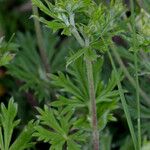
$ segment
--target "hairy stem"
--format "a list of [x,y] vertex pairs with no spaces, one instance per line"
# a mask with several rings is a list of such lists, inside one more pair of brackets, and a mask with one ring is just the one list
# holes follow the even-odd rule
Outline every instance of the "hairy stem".
[[94,150],[99,150],[99,133],[97,123],[97,118],[96,103],[95,95],[94,84],[93,73],[92,62],[90,60],[86,60],[87,75],[88,79],[89,88],[90,104],[91,119],[93,135],[93,144]]
[[[99,134],[97,120],[96,102],[95,94],[94,85],[93,72],[92,61],[91,61],[87,59],[84,61],[86,62],[87,74],[88,80],[89,90],[90,106],[91,120],[92,132],[93,150],[99,150]],[[78,42],[82,47],[87,47],[89,43],[89,42],[84,41],[82,37],[80,35],[76,29],[75,27],[72,31],[72,33]]]
[[142,149],[141,148],[141,124],[140,113],[141,115],[140,110],[140,101],[139,90],[139,86],[138,71],[138,61],[137,52],[138,54],[137,45],[136,33],[135,28],[135,15],[134,8],[134,4],[133,0],[130,0],[131,8],[131,21],[132,27],[133,37],[133,41],[134,57],[134,62],[135,70],[135,74],[136,80],[135,78],[136,86],[136,92],[137,108],[137,118],[138,134],[138,150]]
[[80,35],[76,29],[75,27],[72,31],[72,35],[73,34],[75,38],[82,47],[85,47],[85,43],[83,39]]
[[[37,38],[37,42],[39,49],[42,61],[44,66],[47,73],[50,73],[50,68],[47,56],[45,51],[42,33],[39,21],[38,20],[34,18],[34,22],[36,33]],[[33,13],[35,16],[39,16],[37,7],[33,5],[32,4]]]

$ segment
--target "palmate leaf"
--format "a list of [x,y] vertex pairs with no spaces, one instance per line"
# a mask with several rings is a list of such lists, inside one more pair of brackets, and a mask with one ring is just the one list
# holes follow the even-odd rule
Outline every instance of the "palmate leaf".
[[[20,48],[18,53],[17,53],[15,58],[12,62],[11,64],[7,65],[8,71],[8,73],[12,75],[14,77],[22,81],[23,81],[23,83],[20,89],[23,91],[33,90],[35,97],[40,101],[44,99],[49,99],[50,86],[50,82],[49,78],[48,78],[42,63],[41,58],[40,58],[35,39],[35,36],[31,35],[31,33],[27,33],[23,34],[18,32],[17,37],[17,43],[20,44]],[[76,42],[75,44],[74,39],[70,38],[65,40],[61,45],[58,40],[60,40],[58,36],[52,34],[52,31],[49,30],[45,28],[44,27],[43,32],[44,44],[48,61],[49,61],[51,74],[52,73],[56,73],[56,71],[61,70],[59,71],[64,71],[65,67],[65,59],[61,59],[66,57],[67,55],[67,50],[71,47],[77,47]],[[59,43],[59,47],[56,45]],[[56,46],[58,47],[56,50]]]
[[58,76],[54,75],[51,76],[52,80],[52,84],[53,84],[58,87],[61,87],[63,92],[67,93],[67,92],[74,96],[75,96],[75,98],[81,101],[85,101],[85,103],[88,99],[88,87],[87,82],[86,71],[84,67],[85,64],[84,63],[82,59],[83,58],[80,58],[72,64],[73,66],[74,67],[70,66],[72,68],[68,68],[68,73],[72,75],[73,76],[73,80],[72,81],[68,75],[65,76],[63,73],[59,73]]
[[12,137],[14,128],[19,125],[20,120],[15,120],[15,118],[17,114],[17,104],[15,103],[14,102],[13,98],[11,98],[8,105],[8,107],[7,109],[3,103],[1,105],[0,123],[0,149],[3,150],[23,150],[27,148],[32,146],[34,144],[30,143],[34,129],[33,127],[34,125],[33,121],[29,122],[29,123],[20,134],[15,141],[11,144]]
[[[68,72],[73,78],[73,80],[70,79],[70,76],[66,75],[66,77],[63,73],[59,72],[58,75],[51,75],[52,80],[52,84],[53,84],[56,86],[61,87],[63,92],[72,94],[75,98],[81,101],[87,102],[89,97],[88,96],[88,88],[87,79],[86,75],[85,64],[82,58],[79,58],[76,62],[75,61],[69,69],[68,67]],[[101,73],[102,68],[103,60],[101,59],[99,60],[93,64],[94,66],[93,72],[95,87],[97,103],[105,101],[109,102],[110,100],[111,102],[111,98],[114,98],[118,96],[118,91],[113,89],[117,86],[115,85],[117,85],[114,72],[112,72],[112,73],[108,82],[109,83],[104,83],[104,82],[101,78],[100,71]],[[120,80],[124,79],[123,78],[123,76],[120,72]]]
[[[70,109],[76,109],[76,111],[80,112],[79,120],[76,124],[77,127],[85,128],[85,130],[90,130],[89,121],[89,111],[87,111],[89,107],[89,101],[88,86],[86,72],[84,59],[83,61],[82,57],[80,58],[79,58],[68,67],[68,75],[62,74],[64,73],[59,73],[57,77],[57,75],[53,75],[51,76],[52,82],[52,84],[61,88],[63,93],[68,94],[68,98],[63,96],[59,96],[58,100],[51,103],[49,104],[52,106],[59,107],[63,106],[68,107],[70,107]],[[109,80],[104,82],[101,76],[102,67],[103,63],[103,59],[101,58],[99,59],[93,63],[93,72],[95,88],[96,96],[97,109],[98,113],[99,127],[100,130],[104,128],[109,120],[113,121],[117,120],[113,117],[112,111],[118,108],[117,104],[119,99],[119,95],[118,90],[114,90],[117,85],[117,83],[114,72],[112,72],[110,77]],[[120,80],[122,80],[123,76],[121,72],[120,73]]]
[[[22,81],[23,81],[23,83],[20,89],[24,91],[32,90],[39,101],[44,99],[49,98],[50,87],[50,83],[49,78],[48,78],[42,63],[37,47],[35,39],[35,36],[32,36],[29,32],[24,35],[22,33],[18,33],[17,36],[17,43],[20,44],[20,48],[18,53],[17,53],[15,58],[11,64],[7,66],[8,68],[8,72],[14,77]],[[66,46],[62,45],[60,45],[58,49],[55,48],[59,40],[58,36],[54,35],[53,36],[51,31],[44,28],[43,30],[44,44],[48,61],[50,65],[50,67],[51,73],[55,73],[58,69],[59,70],[63,71],[65,68],[65,60],[61,58],[67,57],[66,56],[67,50]],[[72,43],[71,39],[65,41],[68,43]]]
[[[50,150],[63,150],[63,147],[65,143],[66,143],[68,150],[80,150],[81,145],[78,143],[84,142],[86,137],[86,136],[82,130],[82,132],[77,129],[79,128],[75,128],[73,125],[74,119],[73,117],[72,119],[74,111],[64,108],[59,110],[53,109],[55,108],[50,108],[47,106],[45,106],[43,110],[39,108],[37,108],[37,109],[40,114],[37,119],[41,122],[35,128],[36,132],[32,135],[38,138],[38,140],[42,141],[47,142],[51,145],[50,148]],[[81,139],[82,137],[82,141]]]
[[[26,91],[30,89],[36,91],[35,94],[39,99],[39,100],[43,99],[43,97],[48,95],[46,88],[43,83],[45,83],[47,82],[46,75],[41,62],[40,57],[36,49],[36,43],[33,36],[32,37],[30,33],[26,33],[26,35],[24,35],[20,33],[18,33],[17,43],[18,43],[21,45],[20,50],[17,54],[12,64],[8,65],[8,69],[10,74],[25,83],[21,88],[21,89]],[[43,92],[38,92],[41,91]],[[42,75],[41,73],[42,71]]]

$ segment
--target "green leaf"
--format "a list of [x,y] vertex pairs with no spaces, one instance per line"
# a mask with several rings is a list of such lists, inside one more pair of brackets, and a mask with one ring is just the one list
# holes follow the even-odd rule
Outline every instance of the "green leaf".
[[16,52],[17,48],[18,50],[18,45],[11,42],[11,41],[13,37],[13,34],[12,36],[9,41],[10,42],[5,42],[4,39],[4,37],[1,37],[0,40],[0,66],[5,66],[11,62],[9,61],[12,61],[15,55],[14,52]]
[[74,95],[79,99],[83,100],[82,94],[80,90],[79,90],[77,86],[76,88],[76,85],[71,81],[69,77],[64,75],[63,73],[59,72],[59,76],[53,75],[51,75],[52,83],[53,85],[57,86],[62,87],[64,91],[68,92]]
[[71,140],[70,139],[67,143],[68,147],[68,150],[81,150],[81,148],[78,144]]
[[49,22],[45,25],[48,25],[46,26],[52,29],[53,31],[54,32],[58,31],[57,30],[65,28],[65,24],[55,21],[51,21]]
[[13,131],[13,130],[17,125],[18,123],[19,125],[19,121],[15,122],[14,120],[16,116],[17,112],[17,104],[15,104],[13,98],[11,98],[8,105],[8,110],[3,103],[2,105],[1,103],[1,123],[4,130],[4,141],[5,149],[8,149],[10,144],[11,139]]
[[49,126],[58,132],[58,133],[63,134],[64,132],[58,123],[54,115],[53,110],[50,110],[45,104],[44,108],[44,112],[42,109],[38,108],[37,109],[40,114],[41,114],[40,119],[42,122],[42,124],[48,125]]
[[61,106],[66,106],[70,107],[71,110],[71,108],[80,107],[86,107],[87,105],[83,102],[77,99],[69,99],[62,96],[59,96],[58,100],[55,101],[49,104],[52,106],[58,107]]
[[51,146],[50,149],[51,150],[63,150],[64,141],[61,142],[60,140],[57,144]]
[[49,131],[41,126],[36,126],[35,129],[37,132],[36,132],[32,135],[39,138],[38,139],[39,141],[44,140],[42,141],[52,143],[50,142],[52,139],[53,142],[57,142],[65,140],[59,135],[61,134]]
[[76,53],[71,55],[72,56],[67,59],[66,67],[67,67],[72,63],[75,61],[84,54],[87,49],[88,48],[85,48],[78,50]]
[[23,150],[29,147],[33,146],[33,143],[30,143],[32,136],[32,135],[34,131],[35,122],[34,124],[33,121],[30,121],[28,124],[20,134],[11,146],[9,150],[15,150],[20,149],[18,150]]
[[[75,119],[72,119],[74,111],[67,108],[66,107],[61,109],[61,108],[57,110],[52,108],[47,109],[49,108],[46,105],[44,109],[44,110],[37,108],[40,114],[38,117],[39,121],[40,121],[39,125],[35,126],[35,128],[36,132],[33,135],[38,138],[38,140],[50,143],[51,144],[50,149],[51,150],[62,150],[65,143],[67,143],[68,150],[69,149],[71,149],[76,142],[75,150],[80,147],[78,143],[77,145],[76,141],[80,141],[82,142],[85,140],[78,140],[78,139],[80,136],[85,138],[84,134],[83,132],[78,133],[78,130],[72,133],[70,132],[74,130],[75,130],[73,126],[73,120]],[[67,142],[70,141],[72,142]]]
[[92,61],[95,61],[97,58],[98,57],[95,51],[89,48],[88,49],[85,54],[85,59]]
[[[37,0],[32,0],[32,3],[38,7],[39,7],[41,11],[42,11],[46,14],[52,17],[53,15],[51,12],[41,1]],[[49,1],[49,3],[50,3],[50,2]],[[50,6],[50,5],[49,4],[49,6]],[[52,6],[52,5],[51,4],[51,6]]]
[[67,26],[62,22],[54,20],[52,21],[48,21],[42,17],[37,17],[39,16],[32,15],[32,17],[33,17],[39,20],[39,21],[43,23],[49,28],[53,30],[53,32],[55,32],[60,29],[63,29]]
[[[9,74],[19,80],[23,81],[23,83],[20,88],[21,91],[25,91],[32,90],[34,94],[38,101],[41,101],[49,98],[52,89],[51,87],[49,78],[46,73],[42,63],[39,51],[38,52],[36,43],[35,39],[35,36],[31,35],[32,34],[28,32],[24,34],[20,33],[17,34],[17,43],[21,45],[19,51],[11,63],[7,65],[8,71]],[[47,29],[49,28],[44,27],[43,32],[43,45],[44,45],[48,61],[50,65],[51,69],[51,73],[55,73],[59,70],[64,70],[65,68],[65,59],[61,59],[66,57],[68,49],[63,44],[56,50],[55,48],[59,40],[59,37],[55,34],[53,35],[51,30]],[[75,45],[71,39],[69,39],[65,41],[73,46]]]
[[2,133],[2,128],[0,126],[0,149],[3,150],[4,150],[4,145]]
[[10,63],[11,59],[12,61],[15,55],[14,54],[6,53],[4,54],[3,55],[0,60],[0,66],[4,66]]
[[[3,150],[17,150],[17,149],[21,150],[25,150],[27,148],[32,146],[33,144],[30,143],[32,137],[32,133],[34,132],[33,126],[36,124],[33,124],[33,121],[29,122],[29,124],[24,129],[21,133],[13,143],[11,146],[12,137],[14,129],[20,122],[20,120],[15,120],[15,118],[17,114],[17,110],[18,108],[16,102],[15,104],[13,99],[12,97],[9,101],[8,105],[8,109],[2,102],[1,106],[0,123],[0,148]],[[3,133],[2,131],[3,129]]]
[[[87,130],[91,130],[89,126],[90,122],[87,116],[90,113],[88,107],[89,109],[89,100],[88,89],[86,72],[85,67],[85,63],[83,59],[83,57],[82,57],[80,58],[79,58],[71,64],[67,71],[68,71],[69,75],[71,74],[71,78],[70,76],[65,76],[62,72],[61,74],[60,72],[58,76],[54,75],[51,75],[52,81],[52,83],[56,86],[61,87],[62,91],[66,93],[67,94],[71,94],[70,98],[66,98],[62,96],[59,96],[58,100],[51,103],[50,105],[56,107],[67,107],[71,109],[74,109],[80,112],[80,115],[84,115],[77,121],[79,121],[76,126],[76,127]],[[117,81],[116,81],[114,72],[112,72],[108,80],[104,82],[102,78],[101,80],[101,75],[103,63],[103,59],[99,58],[96,59],[98,60],[93,62],[93,73],[95,85],[96,99],[97,108],[98,112],[98,116],[99,120],[101,120],[99,125],[99,129],[104,129],[108,121],[115,121],[115,119],[112,114],[111,112],[116,109],[118,108],[119,94],[118,90],[114,90],[117,85]],[[121,72],[119,73],[120,79],[122,81],[123,77],[123,76]],[[80,109],[81,107],[82,111]]]

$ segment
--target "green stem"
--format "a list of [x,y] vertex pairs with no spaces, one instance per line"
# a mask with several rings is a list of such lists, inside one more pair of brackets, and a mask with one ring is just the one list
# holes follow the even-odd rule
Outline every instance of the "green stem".
[[92,62],[90,60],[86,60],[87,75],[88,79],[89,88],[90,104],[91,119],[93,135],[93,144],[94,150],[99,150],[99,133],[97,123],[97,118],[96,103],[95,95],[94,84],[93,73]]
[[118,73],[113,59],[109,51],[108,50],[108,55],[110,59],[113,69],[115,72],[117,83],[120,96],[122,104],[125,114],[129,128],[133,142],[135,150],[137,150],[137,141],[135,133],[133,126],[133,125],[130,114],[128,108],[128,104],[127,106],[126,100],[125,98],[123,89],[119,79]]
[[72,34],[73,34],[75,38],[82,47],[85,47],[85,43],[83,39],[82,39],[80,35],[76,29],[75,27],[73,30],[72,28]]
[[[34,18],[34,22],[37,39],[37,43],[39,48],[41,58],[44,66],[47,73],[50,73],[50,68],[47,56],[45,51],[43,38],[41,29],[40,24],[38,20]],[[32,4],[33,13],[35,16],[39,16],[37,7],[33,5]]]
[[134,59],[135,69],[136,83],[136,91],[137,105],[137,119],[138,133],[138,142],[139,150],[141,149],[141,118],[140,120],[141,117],[140,104],[139,90],[139,86],[138,71],[137,56],[137,54],[134,54]]
[[138,71],[138,64],[137,51],[138,53],[137,49],[137,45],[136,41],[137,41],[136,37],[135,24],[135,17],[134,8],[134,4],[133,0],[130,0],[131,8],[131,20],[133,35],[133,41],[134,57],[135,72],[136,80],[135,78],[136,82],[136,91],[137,107],[137,118],[138,134],[138,149],[140,150],[141,148],[141,127],[140,112],[140,103],[139,90],[139,86]]
[[[136,88],[136,83],[133,78],[130,74],[126,67],[125,66],[122,60],[121,59],[121,58],[117,51],[113,51],[113,53],[116,59],[123,71],[125,75],[128,79],[130,83],[131,83],[134,88]],[[150,103],[149,98],[145,92],[139,87],[139,92],[140,94],[148,105],[149,107],[150,105]]]
[[[99,150],[99,136],[97,116],[96,103],[95,93],[94,86],[93,72],[92,61],[91,61],[87,59],[85,60],[86,64],[87,72],[88,81],[89,89],[90,105],[91,120],[92,132],[93,149],[94,150]],[[72,33],[78,42],[82,47],[87,47],[89,44],[89,42],[83,40],[82,38],[76,29],[75,27],[72,31]]]

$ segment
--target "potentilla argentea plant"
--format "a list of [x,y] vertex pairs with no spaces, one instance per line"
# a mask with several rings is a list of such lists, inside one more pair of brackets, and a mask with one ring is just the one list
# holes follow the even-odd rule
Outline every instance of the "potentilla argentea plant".
[[51,28],[54,32],[60,29],[62,30],[62,34],[69,36],[73,36],[80,45],[81,47],[76,53],[69,58],[67,62],[67,66],[76,61],[79,57],[83,56],[85,63],[86,73],[88,84],[89,108],[90,116],[90,120],[92,132],[92,144],[94,150],[100,150],[99,143],[99,131],[98,120],[97,116],[98,108],[96,102],[95,82],[93,71],[93,63],[97,61],[98,57],[97,52],[98,50],[101,54],[106,51],[103,40],[106,44],[111,43],[111,39],[113,35],[121,33],[122,31],[119,26],[119,21],[123,12],[124,8],[121,2],[116,4],[113,0],[107,8],[104,4],[98,4],[93,0],[55,0],[54,3],[50,2],[47,0],[42,1],[36,0],[32,0],[33,4],[40,8],[39,9],[52,18],[51,22],[45,19],[46,18],[34,16],[44,23],[47,27]]

